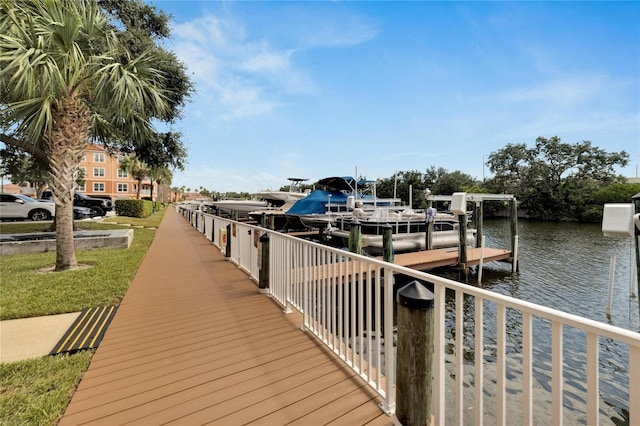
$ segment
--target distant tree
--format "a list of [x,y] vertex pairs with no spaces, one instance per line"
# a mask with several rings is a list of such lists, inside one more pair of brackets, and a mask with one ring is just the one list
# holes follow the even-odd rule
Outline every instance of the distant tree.
[[[376,186],[376,192],[379,197],[393,197],[394,195],[405,203],[409,203],[410,197],[414,205],[420,204],[422,193],[425,188],[424,177],[422,173],[413,169],[412,171],[400,171],[395,173],[392,177],[388,178],[378,179]],[[410,196],[410,188],[413,190]]]
[[450,172],[445,172],[441,174],[431,188],[432,193],[436,194],[447,195],[453,194],[455,192],[466,192],[471,188],[473,188],[476,183],[475,179],[471,176],[458,171]]
[[22,186],[31,185],[36,191],[36,198],[39,198],[42,191],[49,182],[49,172],[48,165],[43,163],[36,157],[25,152],[18,148],[9,145],[0,150],[0,163],[3,176],[10,175],[10,181],[14,184]]
[[120,169],[125,171],[133,177],[137,181],[137,185],[136,198],[140,200],[140,194],[142,182],[151,172],[151,168],[146,164],[139,159],[134,155],[130,155],[123,158],[120,163]]
[[158,187],[158,197],[162,202],[166,202],[166,194],[161,193],[161,189],[163,186],[167,186],[172,182],[173,175],[170,169],[164,165],[160,167],[149,167],[149,175],[151,187],[151,198],[153,201],[153,186],[154,180]]
[[535,146],[529,149],[525,144],[509,144],[504,148],[490,154],[487,164],[494,176],[485,183],[494,192],[514,194],[521,202],[521,206],[532,217],[550,220],[580,220],[590,197],[594,192],[621,179],[615,172],[615,166],[627,166],[629,156],[625,151],[609,153],[592,145],[588,140],[574,144],[562,143],[559,137],[555,136],[548,139],[541,137],[537,138]]

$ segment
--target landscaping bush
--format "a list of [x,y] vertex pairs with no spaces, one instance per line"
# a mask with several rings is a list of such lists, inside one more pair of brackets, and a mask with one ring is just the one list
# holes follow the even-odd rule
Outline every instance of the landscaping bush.
[[120,216],[143,218],[149,217],[153,211],[153,204],[151,201],[141,200],[136,199],[134,200],[116,200],[115,204],[116,214]]

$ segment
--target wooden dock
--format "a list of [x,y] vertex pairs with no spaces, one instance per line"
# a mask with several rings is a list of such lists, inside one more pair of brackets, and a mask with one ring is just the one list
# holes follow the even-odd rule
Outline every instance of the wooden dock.
[[[442,267],[454,267],[459,266],[459,254],[457,248],[442,249],[396,254],[394,258],[394,264],[418,270],[427,270]],[[508,250],[504,250],[484,247],[483,264],[491,262],[511,259],[512,253]],[[468,249],[466,267],[479,265],[481,250],[480,248]]]
[[239,425],[243,424],[274,425],[294,424],[377,425],[393,425],[393,419],[382,412],[378,406],[381,400],[360,377],[310,335],[301,331],[302,319],[299,314],[286,315],[268,298],[257,292],[256,285],[242,271],[226,260],[214,246],[172,209],[168,209],[145,258],[58,426],[93,425],[155,425],[164,424],[187,425],[204,424]]

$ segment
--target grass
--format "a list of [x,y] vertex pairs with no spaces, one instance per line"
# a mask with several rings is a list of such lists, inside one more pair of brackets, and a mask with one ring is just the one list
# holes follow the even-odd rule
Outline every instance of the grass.
[[[41,273],[40,269],[52,267],[55,263],[55,253],[46,253],[0,256],[0,319],[4,320],[79,311],[86,308],[119,303],[126,292],[146,253],[155,235],[155,229],[135,228],[133,241],[130,249],[105,249],[81,251],[76,252],[77,262],[91,266],[87,269],[54,273]],[[24,361],[0,364],[0,425],[55,425],[63,414],[83,373],[88,367],[93,351],[83,351],[73,355],[48,356]],[[89,221],[76,222],[78,230],[123,229],[120,224],[157,228],[167,210],[163,209],[144,219],[116,217],[101,222]],[[50,231],[50,223],[27,222],[21,223],[0,223],[0,233],[24,233]]]
[[8,426],[21,425],[53,425],[57,424],[68,404],[82,375],[89,366],[93,351],[84,351],[71,355],[64,355],[52,356],[10,363],[0,364],[0,424]]

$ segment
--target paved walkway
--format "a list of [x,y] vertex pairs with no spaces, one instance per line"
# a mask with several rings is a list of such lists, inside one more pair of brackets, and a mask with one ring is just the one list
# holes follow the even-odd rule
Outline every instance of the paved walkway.
[[258,293],[255,283],[222,256],[210,242],[194,229],[175,210],[169,209],[146,256],[91,362],[59,426],[86,424],[129,424],[152,425],[169,423],[183,425],[212,423],[228,425],[243,424],[392,424],[392,419],[381,412],[377,405],[379,401],[360,378],[310,336],[300,331],[300,315],[287,315],[266,296]]
[[72,313],[39,317],[10,320],[0,321],[0,362],[11,362],[47,356],[80,314],[80,312]]

